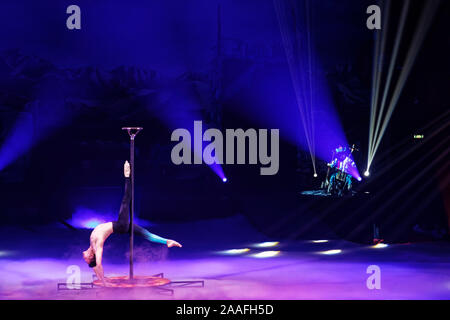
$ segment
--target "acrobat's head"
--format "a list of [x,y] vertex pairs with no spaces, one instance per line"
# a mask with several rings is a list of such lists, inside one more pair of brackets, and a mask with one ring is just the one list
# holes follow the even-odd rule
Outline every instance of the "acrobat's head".
[[86,251],[83,251],[83,258],[89,266],[90,267],[92,268],[96,266],[96,257],[94,252],[92,248],[93,247],[89,247]]

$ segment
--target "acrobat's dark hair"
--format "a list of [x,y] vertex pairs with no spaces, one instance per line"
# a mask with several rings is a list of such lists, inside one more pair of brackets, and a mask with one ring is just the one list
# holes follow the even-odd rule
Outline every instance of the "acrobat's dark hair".
[[94,267],[96,266],[96,255],[94,254],[92,259],[90,263],[89,262],[89,267],[93,268]]

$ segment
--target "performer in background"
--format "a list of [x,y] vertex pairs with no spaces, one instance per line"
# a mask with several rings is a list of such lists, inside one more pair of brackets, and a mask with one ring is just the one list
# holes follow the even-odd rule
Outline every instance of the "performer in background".
[[348,149],[339,145],[336,149],[334,154],[334,158],[331,163],[327,164],[330,168],[335,168],[336,170],[332,175],[329,182],[328,187],[328,194],[336,187],[336,180],[338,176],[340,177],[344,176],[345,181],[344,190],[340,191],[350,191],[352,187],[352,177],[349,173],[351,167],[356,167],[356,165],[350,156],[352,149]]
[[[83,252],[83,258],[89,266],[93,268],[99,280],[106,286],[102,264],[103,249],[105,240],[113,233],[129,233],[131,228],[129,220],[130,212],[131,190],[130,165],[127,160],[124,165],[125,187],[125,193],[120,207],[119,216],[117,221],[100,224],[93,230],[90,236],[90,246],[87,250]],[[149,241],[164,244],[170,247],[176,246],[181,248],[181,244],[173,240],[163,238],[151,233],[147,230],[135,224],[134,225],[134,232],[142,236]]]

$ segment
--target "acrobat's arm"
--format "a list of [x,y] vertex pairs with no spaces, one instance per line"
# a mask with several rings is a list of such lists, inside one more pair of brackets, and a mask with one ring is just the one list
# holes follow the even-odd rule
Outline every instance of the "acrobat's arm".
[[104,285],[106,285],[104,277],[104,273],[102,265],[102,261],[103,247],[98,247],[95,254],[96,256],[96,266],[93,268],[98,278],[98,279],[102,281]]

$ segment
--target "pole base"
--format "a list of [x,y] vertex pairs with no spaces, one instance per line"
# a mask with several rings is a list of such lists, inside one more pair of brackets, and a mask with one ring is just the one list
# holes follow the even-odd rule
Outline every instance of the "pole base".
[[[171,280],[162,277],[152,276],[134,276],[132,280],[127,276],[117,276],[115,277],[105,277],[106,287],[116,288],[143,288],[161,286],[169,284]],[[93,286],[98,286],[105,287],[105,286],[101,280],[97,279],[93,281]]]

